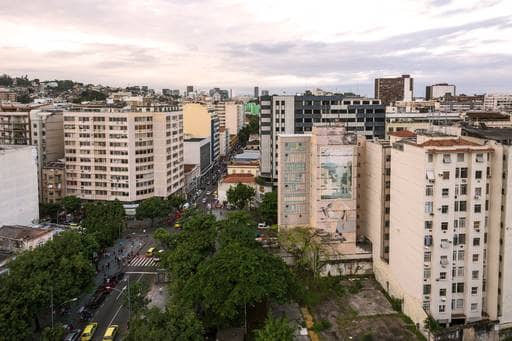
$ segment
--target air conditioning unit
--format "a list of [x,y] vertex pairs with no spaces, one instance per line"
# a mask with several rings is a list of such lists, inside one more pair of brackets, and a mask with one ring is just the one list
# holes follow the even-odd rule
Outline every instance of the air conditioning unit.
[[467,179],[463,179],[465,178],[461,179],[462,184],[463,183],[466,183],[467,181]]
[[480,196],[475,195],[474,198],[474,200],[479,200],[480,198]]

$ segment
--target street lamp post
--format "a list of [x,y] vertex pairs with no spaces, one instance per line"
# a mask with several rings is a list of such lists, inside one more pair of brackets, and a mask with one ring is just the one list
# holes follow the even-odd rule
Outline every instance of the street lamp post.
[[[129,320],[131,320],[131,302],[130,287],[130,283],[129,276],[128,274],[127,281],[127,290],[128,304]],[[124,289],[122,290],[112,287],[107,287],[108,290],[114,290],[122,294],[126,294],[124,291]]]
[[[54,328],[54,303],[53,290],[53,286],[51,286],[50,289],[50,295],[51,319],[51,325],[52,331]],[[71,299],[70,299],[58,305],[59,307],[65,304],[76,301],[79,299],[76,297]]]

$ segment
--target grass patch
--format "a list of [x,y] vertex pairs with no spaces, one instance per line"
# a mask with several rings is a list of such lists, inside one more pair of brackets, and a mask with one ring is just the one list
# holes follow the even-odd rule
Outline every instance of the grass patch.
[[299,280],[302,286],[299,295],[297,299],[300,304],[310,307],[314,307],[323,302],[336,298],[343,297],[346,292],[346,287],[340,284],[341,277],[315,277],[307,273],[303,273],[298,275]]
[[332,326],[330,322],[326,320],[322,320],[318,321],[315,321],[313,325],[312,329],[317,332],[321,332],[327,330]]
[[363,287],[362,281],[359,279],[355,279],[357,280],[354,280],[348,290],[352,294],[358,294],[361,290]]

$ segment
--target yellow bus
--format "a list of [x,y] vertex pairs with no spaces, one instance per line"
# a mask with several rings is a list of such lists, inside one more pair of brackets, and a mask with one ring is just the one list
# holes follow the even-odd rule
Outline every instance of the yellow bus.
[[153,257],[155,249],[155,247],[152,247],[147,250],[145,255],[148,257]]

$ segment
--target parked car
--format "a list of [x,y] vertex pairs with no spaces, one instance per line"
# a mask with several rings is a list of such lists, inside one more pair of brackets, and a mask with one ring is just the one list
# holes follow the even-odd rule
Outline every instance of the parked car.
[[103,340],[104,341],[108,341],[115,340],[119,327],[118,325],[110,325],[107,329],[104,335]]
[[87,325],[82,332],[80,340],[83,341],[87,341],[92,340],[92,339],[97,328],[98,323],[96,322],[94,322]]
[[269,226],[265,223],[258,223],[258,229],[267,229],[271,227]]
[[77,329],[72,331],[65,336],[64,341],[75,341],[79,340],[81,332],[81,330]]
[[96,290],[96,291],[92,298],[87,305],[87,308],[94,309],[98,308],[103,302],[108,294],[109,293],[105,288],[101,287]]

